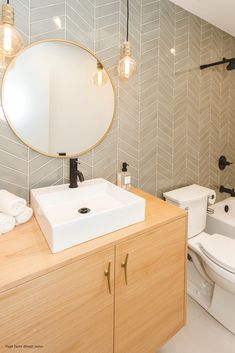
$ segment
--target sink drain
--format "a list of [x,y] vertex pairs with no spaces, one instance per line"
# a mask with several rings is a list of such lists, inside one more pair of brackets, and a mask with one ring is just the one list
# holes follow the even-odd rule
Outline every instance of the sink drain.
[[90,209],[86,207],[83,207],[79,209],[78,212],[78,213],[82,214],[86,214],[90,212],[91,210]]

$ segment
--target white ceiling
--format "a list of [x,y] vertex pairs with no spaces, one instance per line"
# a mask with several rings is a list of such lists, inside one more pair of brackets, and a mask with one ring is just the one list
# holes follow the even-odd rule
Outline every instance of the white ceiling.
[[171,0],[171,1],[192,13],[200,17],[210,23],[216,26],[235,37],[235,0]]

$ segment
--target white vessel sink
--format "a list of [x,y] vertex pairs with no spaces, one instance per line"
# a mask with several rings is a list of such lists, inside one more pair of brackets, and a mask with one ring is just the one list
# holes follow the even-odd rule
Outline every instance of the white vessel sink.
[[[55,253],[73,246],[139,222],[143,221],[145,217],[145,201],[144,199],[113,184],[103,179],[93,179],[81,183],[78,188],[70,189],[67,184],[31,190],[31,201],[35,214],[37,220],[52,252]],[[80,213],[81,210],[88,213]]]

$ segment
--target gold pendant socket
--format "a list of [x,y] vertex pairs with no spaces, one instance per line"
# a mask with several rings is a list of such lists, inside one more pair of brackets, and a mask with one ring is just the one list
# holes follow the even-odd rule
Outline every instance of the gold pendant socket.
[[123,48],[123,56],[131,56],[131,50],[130,43],[126,41],[125,43],[124,41]]
[[14,10],[13,6],[12,6],[8,4],[3,4],[2,7],[2,24],[8,24],[13,26],[14,24]]
[[103,69],[103,65],[98,61],[97,62],[97,69]]

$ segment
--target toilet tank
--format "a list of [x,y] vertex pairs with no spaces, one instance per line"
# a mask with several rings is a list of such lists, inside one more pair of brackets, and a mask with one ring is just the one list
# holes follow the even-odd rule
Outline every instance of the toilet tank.
[[188,210],[188,237],[190,238],[202,232],[206,228],[207,208],[208,198],[210,190],[204,187],[194,184],[189,186],[188,186],[177,189],[164,193],[163,196],[165,197],[166,201],[179,207]]

